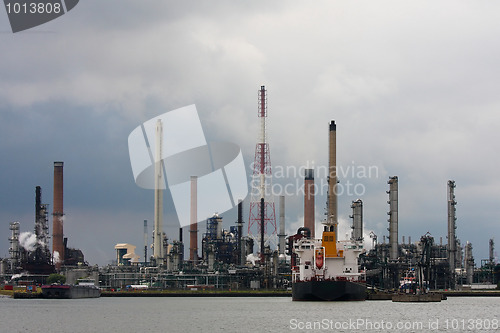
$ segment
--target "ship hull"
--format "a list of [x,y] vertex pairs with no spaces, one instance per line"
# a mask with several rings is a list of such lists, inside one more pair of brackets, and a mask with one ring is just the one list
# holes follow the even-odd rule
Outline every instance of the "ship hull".
[[292,284],[292,299],[295,301],[361,301],[366,300],[366,285],[362,283],[347,281],[300,281]]
[[67,299],[90,298],[96,298],[100,297],[101,293],[99,288],[95,286],[64,285],[46,285],[42,287],[42,297],[52,299]]

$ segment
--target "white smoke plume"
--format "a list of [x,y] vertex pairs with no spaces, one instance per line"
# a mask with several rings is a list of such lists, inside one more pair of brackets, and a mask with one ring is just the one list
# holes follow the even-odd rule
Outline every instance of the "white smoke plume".
[[11,280],[17,279],[25,275],[25,273],[19,273],[21,274],[16,274],[12,275],[11,279],[9,280],[13,281]]
[[54,251],[53,254],[53,263],[56,264],[61,262],[60,257],[60,255],[58,251]]
[[22,232],[19,236],[19,243],[23,248],[29,252],[31,252],[35,250],[36,249],[37,241],[36,235],[30,232]]
[[246,260],[247,262],[251,262],[253,266],[254,265],[255,267],[255,262],[259,260],[260,260],[260,258],[252,253],[248,255],[247,254]]

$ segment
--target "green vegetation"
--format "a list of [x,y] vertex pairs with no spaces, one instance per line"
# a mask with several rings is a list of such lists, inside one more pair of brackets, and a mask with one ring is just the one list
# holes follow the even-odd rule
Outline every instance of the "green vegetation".
[[12,296],[14,292],[13,290],[0,290],[0,295],[8,296]]
[[47,284],[54,284],[52,283],[64,284],[66,281],[66,277],[62,275],[54,273],[55,274],[50,274],[48,278],[47,279]]

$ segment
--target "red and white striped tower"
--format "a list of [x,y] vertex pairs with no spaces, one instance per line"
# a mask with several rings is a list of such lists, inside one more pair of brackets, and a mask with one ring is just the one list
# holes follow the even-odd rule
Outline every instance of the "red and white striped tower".
[[[256,145],[255,158],[253,166],[253,171],[249,217],[248,232],[249,236],[260,242],[260,251],[262,257],[264,253],[264,245],[270,241],[276,244],[277,234],[277,230],[275,214],[275,206],[272,193],[272,174],[269,145],[266,140],[267,100],[265,86],[261,86],[259,93],[258,113],[261,123],[259,137],[259,141]],[[258,226],[258,233],[256,236],[253,231],[254,226]]]

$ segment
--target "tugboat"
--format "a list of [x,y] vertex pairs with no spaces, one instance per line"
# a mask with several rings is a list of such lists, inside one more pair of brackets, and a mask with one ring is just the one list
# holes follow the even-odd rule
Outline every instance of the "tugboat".
[[425,278],[425,272],[429,275],[430,253],[433,242],[433,239],[429,233],[425,233],[427,234],[421,237],[422,250],[421,257],[418,263],[417,270],[411,269],[405,273],[405,275],[400,283],[399,293],[392,296],[392,302],[441,302],[442,299],[446,299],[446,297],[440,293],[429,291],[427,280]]
[[337,186],[336,163],[336,126],[334,121],[330,122],[329,142],[328,210],[327,220],[323,222],[324,228],[321,239],[311,239],[311,231],[306,227],[299,228],[297,234],[288,238],[289,253],[291,253],[292,279],[292,300],[297,301],[348,301],[352,300],[361,301],[366,300],[366,285],[364,274],[358,271],[358,257],[364,251],[362,241],[356,240],[337,241],[337,234],[338,221],[337,216]]

